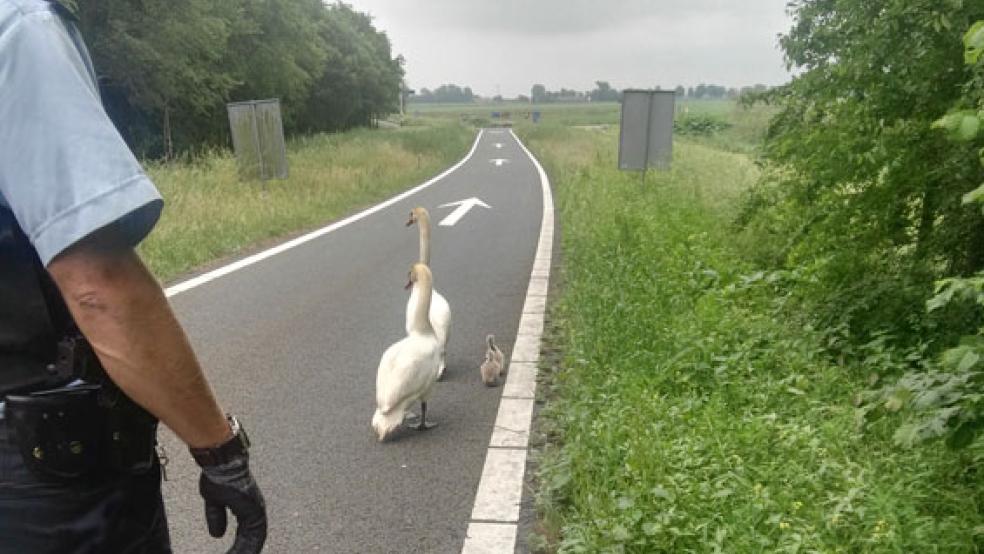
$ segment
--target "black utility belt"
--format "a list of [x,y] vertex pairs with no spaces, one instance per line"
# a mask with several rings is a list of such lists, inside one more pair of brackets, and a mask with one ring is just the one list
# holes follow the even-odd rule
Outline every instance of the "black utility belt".
[[80,385],[5,397],[5,422],[26,466],[39,476],[46,479],[69,480],[85,477],[100,472],[113,471],[134,474],[142,473],[152,468],[156,461],[155,451],[157,419],[135,404],[115,387],[95,384]]

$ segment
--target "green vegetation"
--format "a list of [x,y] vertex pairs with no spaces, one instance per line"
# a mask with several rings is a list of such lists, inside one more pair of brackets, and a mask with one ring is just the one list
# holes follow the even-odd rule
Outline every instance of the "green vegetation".
[[165,198],[166,206],[162,220],[140,248],[140,253],[158,278],[165,280],[224,256],[238,253],[260,242],[316,226],[382,200],[437,173],[463,156],[474,137],[472,131],[460,126],[428,126],[385,131],[355,130],[339,134],[325,134],[295,139],[288,146],[290,177],[283,181],[240,182],[234,159],[227,151],[218,151],[188,162],[153,165],[147,170]]
[[[954,345],[944,351],[940,358],[940,370],[922,368],[908,373],[898,381],[868,395],[865,413],[868,417],[881,411],[896,411],[904,407],[912,408],[913,417],[896,432],[896,441],[907,445],[946,435],[948,447],[962,448],[975,439],[984,425],[984,403],[981,392],[984,387],[984,328],[978,316],[971,320],[978,324],[976,333],[965,335]],[[984,125],[984,19],[974,23],[963,37],[965,62],[971,73],[962,95],[948,114],[933,123],[934,128],[943,130],[949,140],[958,145],[976,147]],[[978,266],[976,275],[950,277],[936,283],[936,295],[927,302],[927,312],[941,313],[952,320],[955,312],[965,314],[968,307],[977,316],[984,307],[984,273]],[[984,181],[979,186],[962,196],[962,204],[975,209],[984,203]],[[977,153],[980,164],[984,167],[984,147]]]
[[798,8],[795,27],[781,41],[790,62],[804,70],[793,82],[766,97],[779,109],[766,142],[767,173],[750,196],[740,220],[750,256],[762,269],[797,275],[781,289],[789,298],[789,309],[830,336],[829,356],[850,359],[863,358],[865,345],[879,343],[894,361],[879,369],[879,389],[865,396],[863,412],[868,418],[901,411],[905,421],[896,438],[902,447],[948,434],[951,447],[967,445],[984,423],[984,410],[977,404],[984,382],[984,346],[980,273],[984,268],[984,216],[973,201],[984,180],[979,114],[984,96],[984,59],[974,54],[984,43],[979,20],[984,19],[984,4],[977,2],[892,1],[875,7],[861,2],[803,2]]
[[791,4],[796,25],[781,41],[789,63],[800,71],[790,84],[762,95],[768,108],[678,116],[678,132],[673,169],[642,187],[637,176],[614,171],[614,130],[583,131],[547,125],[521,128],[553,176],[564,246],[563,290],[553,310],[552,339],[559,352],[545,367],[547,403],[540,426],[546,440],[539,467],[540,548],[567,552],[976,552],[984,548],[983,474],[984,374],[984,3],[893,0],[877,3],[806,0]]
[[341,2],[326,4],[318,0],[109,0],[98,2],[71,2],[99,74],[104,103],[129,145],[142,155],[159,158],[209,145],[228,145],[227,101],[280,98],[286,133],[342,130],[371,123],[373,117],[396,111],[398,90],[403,77],[402,58],[393,56],[387,36],[373,27],[370,17]]
[[805,277],[791,271],[762,271],[747,254],[747,244],[734,239],[743,193],[757,181],[760,172],[748,157],[685,140],[677,141],[672,172],[652,174],[644,187],[636,174],[615,171],[616,130],[590,132],[545,125],[521,130],[552,176],[563,242],[562,295],[552,310],[553,343],[561,352],[540,388],[549,399],[539,421],[548,444],[539,458],[540,547],[563,552],[975,552],[982,520],[979,508],[984,477],[972,467],[984,452],[976,445],[957,458],[940,449],[899,450],[892,439],[896,424],[885,418],[860,429],[855,418],[857,396],[888,367],[908,363],[882,340],[860,346],[854,360],[831,359],[831,334],[809,323],[809,314],[790,313],[789,284]]
[[726,129],[731,126],[727,121],[707,114],[698,114],[694,115],[686,115],[674,118],[674,133],[678,136],[709,136]]

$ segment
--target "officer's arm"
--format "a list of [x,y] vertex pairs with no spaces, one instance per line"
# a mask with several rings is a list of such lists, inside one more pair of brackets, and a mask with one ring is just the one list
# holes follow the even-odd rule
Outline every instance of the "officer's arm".
[[129,397],[159,418],[191,447],[211,447],[222,443],[230,438],[230,427],[218,404],[184,333],[171,310],[160,286],[131,247],[109,232],[98,232],[63,251],[49,263],[48,270],[59,287],[76,322],[93,347],[110,377]]

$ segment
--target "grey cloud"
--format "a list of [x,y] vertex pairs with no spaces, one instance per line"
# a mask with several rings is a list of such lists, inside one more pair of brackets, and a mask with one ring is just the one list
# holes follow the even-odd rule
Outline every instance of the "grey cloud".
[[742,18],[752,17],[768,7],[766,3],[717,0],[693,0],[685,2],[676,2],[649,0],[620,0],[605,2],[594,0],[416,0],[387,4],[387,10],[404,21],[410,21],[431,31],[449,27],[487,33],[528,34],[561,34],[591,32],[614,28],[641,19],[651,19],[669,22],[697,17],[704,13],[727,14]]
[[674,1],[614,0],[607,2],[581,0],[351,0],[356,9],[375,15],[377,26],[391,36],[395,51],[406,56],[407,80],[414,87],[433,87],[450,82],[469,86],[482,95],[528,93],[531,83],[541,82],[551,89],[563,87],[585,89],[594,86],[594,79],[610,80],[615,87],[693,85],[703,81],[738,86],[758,83],[777,84],[788,79],[777,44],[776,33],[787,31],[791,22],[785,12],[786,0],[680,0]]

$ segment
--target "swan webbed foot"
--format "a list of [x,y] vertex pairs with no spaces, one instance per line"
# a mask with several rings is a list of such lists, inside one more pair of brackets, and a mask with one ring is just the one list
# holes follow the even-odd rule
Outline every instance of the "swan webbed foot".
[[421,402],[421,411],[420,422],[414,428],[419,431],[423,431],[431,429],[437,426],[437,423],[431,422],[427,422],[426,418],[427,404],[426,402]]
[[422,422],[415,426],[414,428],[419,431],[425,431],[437,427],[438,425],[437,423],[433,422],[422,421]]

